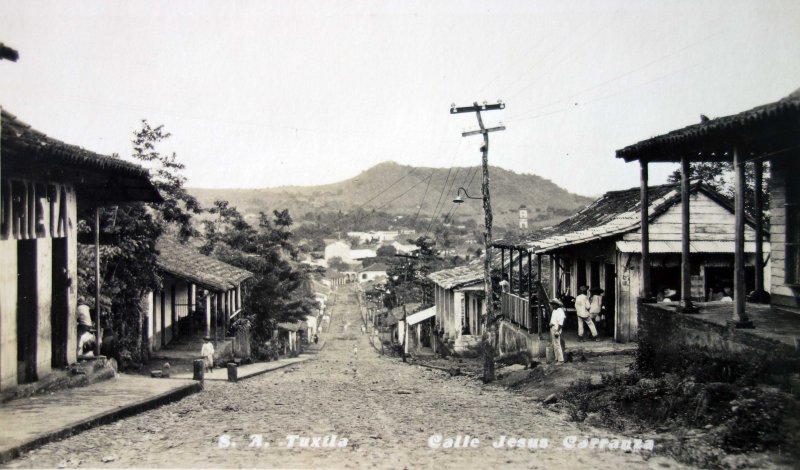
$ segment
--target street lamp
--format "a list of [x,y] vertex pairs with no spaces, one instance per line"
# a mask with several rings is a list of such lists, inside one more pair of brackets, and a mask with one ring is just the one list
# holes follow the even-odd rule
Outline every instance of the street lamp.
[[453,203],[460,204],[464,202],[464,198],[461,198],[460,193],[463,192],[466,198],[471,199],[481,200],[484,198],[480,197],[473,197],[469,195],[464,187],[459,187],[457,191],[457,196],[453,199]]

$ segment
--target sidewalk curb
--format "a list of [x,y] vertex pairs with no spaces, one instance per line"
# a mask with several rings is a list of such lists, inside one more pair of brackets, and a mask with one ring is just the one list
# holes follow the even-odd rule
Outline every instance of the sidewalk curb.
[[[238,377],[237,381],[243,380],[258,376],[284,368],[292,365],[301,364],[308,361],[312,359],[312,357],[307,357],[302,360],[281,364],[273,368],[263,370],[252,373],[245,376]],[[222,381],[226,381],[228,380],[212,379],[208,379],[207,380]]]
[[162,394],[147,398],[119,408],[98,414],[89,418],[72,423],[62,428],[39,436],[22,443],[12,448],[0,451],[0,464],[3,464],[20,456],[24,453],[51,442],[58,441],[92,428],[141,413],[181,399],[187,396],[201,391],[203,387],[199,381]]

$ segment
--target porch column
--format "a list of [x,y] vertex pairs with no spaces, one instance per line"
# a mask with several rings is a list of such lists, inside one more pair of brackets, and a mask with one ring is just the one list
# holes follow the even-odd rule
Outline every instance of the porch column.
[[501,281],[502,281],[502,277],[505,272],[505,248],[501,247],[500,251],[501,253],[500,273],[501,277]]
[[242,307],[242,293],[241,284],[236,285],[236,306],[239,311]]
[[524,290],[523,285],[523,271],[522,267],[523,261],[523,250],[521,249],[519,250],[518,263],[518,295],[521,296]]
[[[542,303],[543,299],[539,298],[540,292],[537,291],[537,335],[539,340],[543,339],[542,338]],[[537,254],[537,277],[538,285],[542,286],[542,291],[544,287],[542,283],[542,265],[541,254]],[[551,276],[553,271],[551,270]]]
[[514,251],[511,247],[508,250],[508,294],[514,294]]
[[681,271],[681,298],[680,305],[678,309],[681,313],[697,313],[698,311],[693,305],[691,298],[691,275],[690,252],[690,168],[688,156],[684,155],[681,158],[681,192],[682,212],[681,233],[682,231],[681,244],[682,248]]
[[211,295],[212,294],[208,293],[205,298],[205,311],[206,321],[205,336],[211,336],[211,326],[212,322],[211,309]]
[[733,148],[733,161],[735,176],[735,245],[734,280],[734,312],[731,322],[738,328],[753,328],[753,324],[747,316],[745,309],[745,297],[746,293],[745,280],[745,257],[744,246],[745,224],[745,162],[738,147]]
[[755,232],[755,290],[751,298],[751,302],[763,303],[767,303],[767,295],[764,289],[764,269],[763,246],[763,164],[761,160],[754,162],[754,202]]
[[647,301],[652,301],[652,294],[650,288],[650,265],[649,242],[649,216],[648,212],[649,208],[648,185],[648,162],[644,159],[640,159],[640,194],[641,206],[640,210],[641,242],[641,278],[640,297]]
[[532,297],[533,297],[532,282],[532,256],[529,251],[527,255],[528,269],[527,291],[528,293],[527,297],[528,303],[528,309],[527,313],[528,317],[528,333],[532,332],[533,322],[532,310],[533,306]]

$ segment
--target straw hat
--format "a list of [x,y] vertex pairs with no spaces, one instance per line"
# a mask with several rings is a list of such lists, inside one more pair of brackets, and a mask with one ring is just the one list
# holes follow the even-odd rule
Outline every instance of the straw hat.
[[556,305],[562,307],[563,307],[563,302],[560,300],[555,298],[553,299],[552,299],[548,302],[552,305]]

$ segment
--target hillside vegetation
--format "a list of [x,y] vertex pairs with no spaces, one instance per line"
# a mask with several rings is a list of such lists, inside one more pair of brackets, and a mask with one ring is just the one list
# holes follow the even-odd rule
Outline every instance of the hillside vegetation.
[[[291,214],[302,220],[307,213],[348,212],[360,208],[366,211],[376,210],[398,215],[413,217],[420,209],[420,220],[426,220],[436,212],[442,217],[451,211],[457,188],[464,185],[471,196],[479,197],[481,193],[481,176],[479,167],[430,168],[401,165],[394,162],[385,162],[368,169],[353,178],[332,184],[313,186],[290,186],[254,189],[214,189],[192,188],[188,190],[207,208],[216,199],[225,199],[245,214],[254,214],[263,211],[288,208]],[[576,195],[537,175],[521,174],[498,167],[490,167],[492,205],[496,224],[500,226],[517,225],[518,209],[522,204],[528,207],[531,224],[542,225],[555,220],[560,220],[591,202],[590,198]],[[468,200],[453,213],[456,219],[472,218],[479,223],[483,222],[482,206],[479,200]]]

